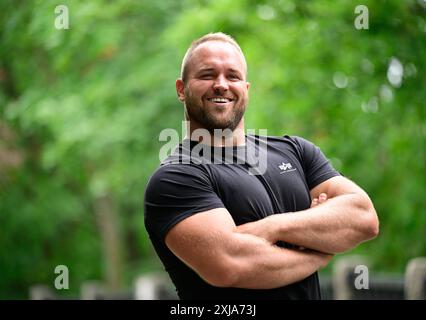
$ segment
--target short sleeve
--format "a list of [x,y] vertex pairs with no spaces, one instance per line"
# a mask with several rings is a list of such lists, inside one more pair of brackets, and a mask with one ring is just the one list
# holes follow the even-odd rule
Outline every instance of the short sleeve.
[[320,148],[311,142],[305,139],[300,137],[295,136],[291,138],[295,141],[298,152],[303,167],[307,183],[310,190],[319,184],[335,176],[340,176],[341,174],[333,168],[329,160],[328,160],[320,149]]
[[144,202],[145,226],[151,238],[153,236],[164,242],[167,232],[177,223],[190,216],[197,213],[212,209],[225,207],[213,188],[212,184],[206,172],[202,170],[199,165],[187,164],[168,164],[160,167],[149,180],[145,193]]

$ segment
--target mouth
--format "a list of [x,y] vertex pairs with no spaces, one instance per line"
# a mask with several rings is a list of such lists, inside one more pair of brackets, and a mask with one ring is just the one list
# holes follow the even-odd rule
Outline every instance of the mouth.
[[215,104],[222,105],[233,102],[234,100],[235,99],[224,97],[211,97],[206,99],[209,101]]

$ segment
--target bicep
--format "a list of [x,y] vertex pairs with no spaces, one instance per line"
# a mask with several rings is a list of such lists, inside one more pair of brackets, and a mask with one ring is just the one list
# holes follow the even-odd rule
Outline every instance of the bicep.
[[228,257],[229,247],[232,246],[232,238],[236,228],[235,224],[231,216],[227,210],[223,208],[217,208],[195,214],[183,220],[170,229],[166,236],[165,241],[169,249],[181,260],[208,282],[213,277],[215,272],[219,275],[221,270],[227,268],[225,267]]
[[317,198],[322,193],[326,193],[329,199],[338,196],[348,194],[357,194],[365,196],[367,194],[359,186],[350,180],[342,176],[335,176],[321,183],[310,190],[311,197],[312,199]]

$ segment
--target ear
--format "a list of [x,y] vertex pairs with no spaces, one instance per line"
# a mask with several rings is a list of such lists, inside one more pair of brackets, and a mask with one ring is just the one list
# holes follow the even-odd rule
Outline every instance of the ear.
[[182,80],[183,79],[177,79],[176,82],[176,90],[178,97],[178,99],[182,102],[186,101],[185,100],[184,89],[184,84]]
[[250,83],[248,82],[246,82],[247,87],[247,91],[249,91],[250,85]]

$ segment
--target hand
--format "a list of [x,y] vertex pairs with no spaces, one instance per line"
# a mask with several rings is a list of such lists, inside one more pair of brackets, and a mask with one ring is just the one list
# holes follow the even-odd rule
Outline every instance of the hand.
[[312,199],[311,206],[311,208],[315,207],[323,203],[327,200],[327,194],[325,193],[321,193],[318,198],[316,198]]

